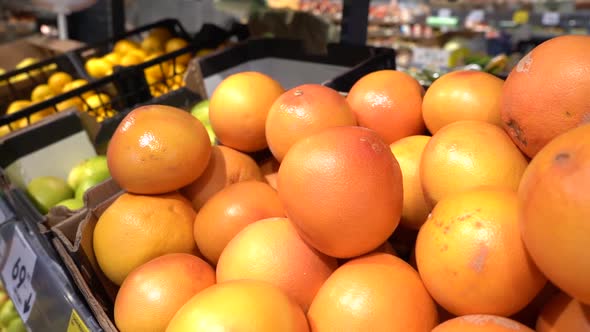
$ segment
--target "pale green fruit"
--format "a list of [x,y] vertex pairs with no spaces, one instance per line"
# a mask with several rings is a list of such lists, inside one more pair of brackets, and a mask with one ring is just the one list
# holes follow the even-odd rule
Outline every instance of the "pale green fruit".
[[52,176],[42,176],[33,179],[27,186],[27,192],[29,196],[33,201],[35,205],[41,213],[46,214],[52,206],[66,199],[74,197],[74,192],[70,186],[66,182],[66,181],[60,178]]
[[24,324],[24,323],[20,317],[17,317],[10,321],[6,328],[6,332],[27,332],[27,330]]
[[7,302],[3,304],[0,308],[0,325],[4,327],[7,327],[10,322],[15,318],[19,317],[13,302],[11,301],[7,301]]
[[191,110],[191,114],[199,120],[205,127],[210,138],[211,144],[215,144],[216,140],[216,136],[212,128],[209,117],[209,100],[204,100],[194,105]]
[[100,155],[88,159],[81,162],[72,168],[69,172],[67,182],[75,191],[83,181],[88,178],[93,178],[100,179],[100,181],[103,181],[110,177],[110,173],[108,168],[107,159],[105,155]]
[[75,195],[75,199],[82,201],[83,201],[83,197],[85,192],[96,185],[105,180],[100,177],[90,177],[85,179],[81,182],[76,190]]
[[63,206],[73,211],[80,209],[84,206],[84,202],[80,199],[75,198],[72,198],[61,201],[54,206]]

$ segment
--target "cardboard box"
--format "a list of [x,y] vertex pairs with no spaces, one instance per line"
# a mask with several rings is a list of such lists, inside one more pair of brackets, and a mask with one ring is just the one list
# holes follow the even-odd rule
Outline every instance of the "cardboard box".
[[40,35],[34,35],[4,44],[0,44],[0,67],[5,69],[7,71],[12,71],[19,62],[28,57],[34,57],[41,60],[79,48],[86,44],[72,40],[61,40]]
[[93,249],[93,233],[98,220],[102,214],[123,191],[114,181],[109,180],[87,191],[85,198],[85,209],[79,213],[70,217],[53,226],[51,230],[54,235],[53,244],[62,259],[80,291],[88,303],[96,319],[103,330],[108,332],[117,331],[114,322],[114,301],[119,287],[111,282],[99,268]]

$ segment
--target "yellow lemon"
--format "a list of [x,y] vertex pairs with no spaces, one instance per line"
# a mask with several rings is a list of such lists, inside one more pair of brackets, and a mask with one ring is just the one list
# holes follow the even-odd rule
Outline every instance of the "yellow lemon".
[[129,50],[128,54],[132,54],[142,59],[143,60],[148,57],[148,53],[142,49],[138,48],[139,49],[133,49]]
[[[188,42],[185,40],[181,38],[176,37],[171,39],[166,42],[165,49],[166,53],[169,53],[174,51],[179,50],[188,46]],[[176,60],[177,64],[187,65],[188,63],[191,59],[192,55],[188,52],[184,54],[177,57]]]
[[107,109],[111,107],[110,103],[111,99],[107,94],[103,93],[97,93],[99,94],[94,94],[86,99],[86,103],[84,106],[84,111],[90,111],[94,110],[98,114],[102,114]]
[[[66,93],[67,92],[78,88],[88,84],[88,82],[84,79],[77,79],[65,85],[63,89],[62,93]],[[89,91],[82,94],[83,97],[86,98],[94,94],[94,92],[90,91]]]
[[51,97],[54,96],[54,92],[48,84],[41,84],[36,87],[33,90],[30,97],[32,102],[39,102]]
[[164,43],[170,39],[171,37],[172,39],[172,33],[167,28],[161,27],[158,27],[151,29],[147,37],[151,37],[157,39],[162,43]]
[[85,68],[89,75],[95,78],[99,78],[107,76],[112,74],[112,65],[107,61],[103,59],[99,58],[91,58],[86,61]]
[[141,44],[141,48],[149,54],[157,52],[161,52],[164,50],[164,46],[162,41],[155,36],[148,36],[142,40]]
[[116,42],[114,46],[113,51],[118,54],[123,55],[127,53],[132,49],[136,49],[140,47],[139,46],[136,42],[130,40],[124,39]]
[[[28,100],[14,100],[9,106],[6,112],[6,114],[12,114],[30,106],[31,102]],[[26,118],[22,118],[11,123],[8,125],[14,130],[15,130],[26,127],[28,123]]]
[[73,79],[71,75],[67,73],[63,72],[56,72],[50,76],[47,83],[53,92],[54,94],[58,94],[62,92],[65,85],[68,83],[72,82]]
[[123,66],[131,66],[140,64],[143,62],[143,58],[140,57],[135,54],[129,53],[124,56],[121,59],[120,65]]
[[4,136],[11,132],[10,127],[7,125],[5,125],[0,127],[0,137]]
[[63,111],[70,108],[74,107],[78,110],[83,110],[85,105],[79,97],[75,97],[68,99],[57,104],[56,106],[58,111]]
[[111,64],[112,66],[119,65],[121,60],[121,55],[117,53],[113,52],[111,52],[106,54],[101,58],[103,59]]

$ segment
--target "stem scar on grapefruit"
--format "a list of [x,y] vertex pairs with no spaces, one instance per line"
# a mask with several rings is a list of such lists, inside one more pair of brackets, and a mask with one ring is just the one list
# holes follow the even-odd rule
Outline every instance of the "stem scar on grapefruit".
[[503,87],[501,113],[504,128],[522,151],[531,158],[545,145],[556,136],[583,123],[590,121],[590,99],[588,93],[590,86],[590,36],[572,35],[566,35],[553,38],[537,46],[514,67],[508,76]]
[[300,140],[293,145],[280,165],[277,182],[279,195],[288,217],[294,224],[306,242],[327,255],[339,258],[348,258],[363,255],[375,249],[385,242],[397,227],[401,216],[403,189],[401,170],[388,145],[384,143],[377,133],[367,128],[351,126],[344,126],[325,129]]
[[129,192],[139,194],[163,194],[177,190],[196,180],[204,171],[208,163],[211,153],[211,144],[206,130],[202,123],[187,112],[174,107],[159,105],[149,105],[136,108],[125,116],[113,135],[107,150],[107,160],[110,172],[115,182],[122,188]]

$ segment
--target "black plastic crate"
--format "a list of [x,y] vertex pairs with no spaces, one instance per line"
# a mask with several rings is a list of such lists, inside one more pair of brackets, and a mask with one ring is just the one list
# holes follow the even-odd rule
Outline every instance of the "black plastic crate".
[[80,71],[69,54],[65,53],[38,62],[26,67],[8,72],[0,76],[0,115],[5,114],[10,104],[15,101],[20,100],[30,100],[32,91],[39,85],[46,84],[50,76],[57,72],[64,72],[70,75],[74,79],[86,79],[86,74]]

